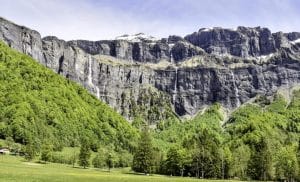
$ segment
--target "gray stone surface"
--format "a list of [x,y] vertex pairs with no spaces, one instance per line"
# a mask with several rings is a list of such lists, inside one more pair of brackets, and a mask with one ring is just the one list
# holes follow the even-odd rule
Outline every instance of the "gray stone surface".
[[272,34],[270,30],[266,28],[257,27],[253,28],[242,27],[238,27],[237,30],[225,29],[220,28],[206,29],[201,29],[197,32],[186,36],[185,39],[189,42],[204,49],[206,52],[220,55],[221,54],[228,54],[241,57],[246,58],[250,56],[254,57],[257,56],[265,55],[276,52],[283,47],[290,47],[289,40],[287,39],[296,39],[299,35],[299,33],[289,34],[284,34],[280,32]]
[[[271,95],[280,87],[300,83],[300,44],[296,40],[300,38],[300,33],[271,33],[268,29],[259,27],[253,28],[239,27],[235,30],[217,28],[200,30],[183,38],[178,36],[172,36],[159,40],[139,38],[133,40],[115,39],[117,40],[89,41],[84,40],[66,41],[53,37],[42,38],[38,32],[18,25],[1,18],[0,23],[0,39],[12,47],[31,56],[50,69],[82,85],[97,97],[110,105],[127,118],[132,119],[132,108],[138,105],[142,105],[147,114],[155,106],[159,107],[157,112],[162,111],[165,105],[158,102],[167,102],[179,116],[187,115],[191,116],[207,105],[217,102],[230,109],[234,109],[259,94]],[[152,97],[145,96],[155,94],[163,99],[154,101]],[[158,120],[163,118],[157,117],[152,117]]]

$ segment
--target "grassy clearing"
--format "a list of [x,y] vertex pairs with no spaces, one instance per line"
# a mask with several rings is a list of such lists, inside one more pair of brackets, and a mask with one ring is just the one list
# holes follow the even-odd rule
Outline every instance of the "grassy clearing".
[[150,181],[161,182],[185,182],[194,181],[192,182],[200,181],[204,182],[213,181],[218,181],[216,180],[202,180],[191,178],[170,177],[157,175],[151,176],[140,175],[131,173],[128,168],[124,169],[116,169],[110,172],[103,170],[96,169],[90,168],[91,169],[72,168],[71,166],[49,163],[51,164],[43,164],[28,162],[24,161],[23,158],[11,156],[7,156],[0,155],[0,182],[66,182],[97,182],[101,181],[106,182],[139,182],[141,181],[146,182]]

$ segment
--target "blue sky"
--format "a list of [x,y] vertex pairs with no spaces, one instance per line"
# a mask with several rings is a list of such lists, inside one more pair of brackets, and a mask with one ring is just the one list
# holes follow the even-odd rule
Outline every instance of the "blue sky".
[[112,39],[119,35],[128,34],[133,34],[141,32],[158,37],[166,37],[171,34],[183,36],[204,27],[214,27],[235,28],[238,26],[248,26],[250,27],[259,26],[271,28],[272,32],[281,31],[285,32],[296,31],[300,32],[300,1],[296,0],[0,0],[0,16],[39,31],[43,36],[50,35],[54,35],[60,38],[68,40],[75,39],[87,39],[91,40]]

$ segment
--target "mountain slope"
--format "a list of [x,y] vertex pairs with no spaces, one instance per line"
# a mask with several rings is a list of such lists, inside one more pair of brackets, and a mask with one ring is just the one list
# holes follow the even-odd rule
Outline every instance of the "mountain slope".
[[93,148],[100,144],[111,144],[118,148],[131,149],[136,138],[137,133],[123,117],[118,114],[112,109],[87,92],[84,88],[58,75],[52,71],[44,67],[28,56],[15,51],[0,41],[0,138],[12,137],[17,142],[25,144],[33,141],[39,145],[46,141],[52,143],[56,148],[60,148],[64,146],[78,146],[81,137],[88,137]]
[[[175,122],[161,123],[154,133],[155,143],[166,156],[165,161],[161,162],[160,172],[166,174],[170,174],[170,161],[179,160],[178,167],[173,167],[176,174],[181,176],[180,165],[185,165],[182,167],[187,175],[190,174],[196,176],[202,173],[202,177],[209,178],[209,177],[226,178],[238,177],[240,179],[254,179],[258,180],[269,179],[277,180],[291,178],[300,177],[298,167],[300,163],[300,114],[299,110],[300,96],[300,90],[294,90],[291,96],[291,102],[289,103],[279,94],[272,97],[258,97],[253,103],[243,105],[230,115],[228,122],[221,126],[223,118],[222,110],[219,104],[213,105],[190,121],[181,123]],[[175,148],[178,153],[174,158],[170,152]]]
[[[115,40],[106,40],[94,41],[80,40],[64,41],[52,36],[42,38],[38,32],[0,18],[0,38],[11,47],[35,58],[37,61],[61,75],[80,84],[99,99],[105,102],[129,120],[133,120],[140,116],[152,124],[174,117],[171,110],[180,117],[186,116],[191,117],[207,106],[217,102],[229,110],[233,110],[258,95],[272,95],[282,87],[290,87],[300,83],[300,33],[295,32],[289,33],[273,33],[266,28],[257,27],[253,28],[245,27],[239,27],[235,30],[219,28],[203,29],[184,37],[174,36],[158,39],[141,34],[130,36],[126,35],[119,37]],[[154,99],[154,102],[142,98],[151,98],[151,95],[164,95],[163,104]],[[142,113],[130,112],[134,106],[141,106]],[[143,88],[151,88],[145,93]]]

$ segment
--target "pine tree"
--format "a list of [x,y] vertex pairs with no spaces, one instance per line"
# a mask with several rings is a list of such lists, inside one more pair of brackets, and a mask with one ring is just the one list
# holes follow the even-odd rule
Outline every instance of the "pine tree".
[[179,149],[174,147],[173,147],[171,148],[170,148],[167,154],[166,165],[166,169],[170,175],[178,175],[180,172],[180,164],[181,160],[182,160],[180,155],[179,153]]
[[153,152],[152,139],[148,128],[146,127],[142,130],[141,134],[140,143],[139,141],[138,146],[134,154],[133,161],[132,169],[137,172],[141,172],[146,174],[151,172],[151,168],[153,161]]
[[83,140],[82,138],[80,151],[79,158],[79,165],[85,168],[89,166],[89,160],[91,155],[90,146],[88,140],[89,139],[84,138]]

